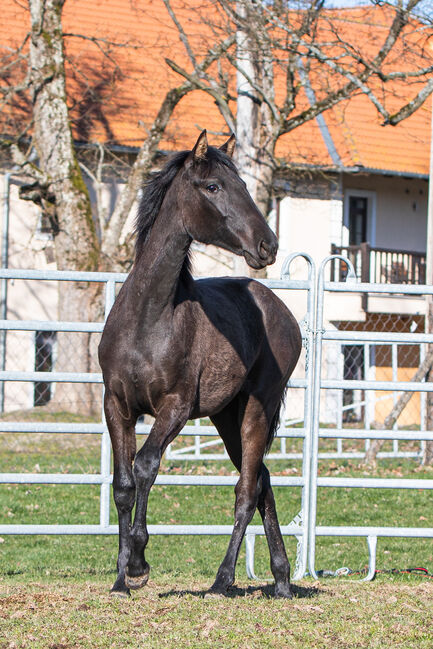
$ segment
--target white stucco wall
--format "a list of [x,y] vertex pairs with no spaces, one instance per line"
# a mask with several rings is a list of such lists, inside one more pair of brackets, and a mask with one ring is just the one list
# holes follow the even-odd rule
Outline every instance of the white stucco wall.
[[[8,266],[12,268],[21,268],[54,269],[52,243],[49,237],[38,232],[40,209],[32,203],[20,200],[17,185],[11,182],[9,205],[9,245]],[[53,282],[44,282],[33,280],[7,280],[7,317],[12,320],[23,319],[45,320],[50,319],[57,319],[57,285]],[[9,331],[7,337],[6,370],[26,371],[34,368],[35,354],[35,332]],[[5,410],[10,411],[30,408],[33,404],[33,383],[7,382],[5,386]],[[6,208],[4,193],[1,208],[3,215]],[[0,182],[3,188],[5,184],[5,176],[0,176]]]
[[373,245],[380,247],[425,252],[426,248],[427,216],[428,184],[426,180],[400,177],[364,175],[344,176],[343,185],[345,191],[358,189],[375,192],[376,200],[376,207],[374,241]]

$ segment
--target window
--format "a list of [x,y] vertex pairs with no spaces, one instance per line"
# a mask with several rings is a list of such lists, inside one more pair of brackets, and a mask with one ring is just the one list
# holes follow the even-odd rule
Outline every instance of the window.
[[52,225],[49,216],[44,212],[40,212],[38,219],[37,227],[36,228],[35,237],[40,240],[45,240],[49,241],[53,239],[53,234]]
[[[35,334],[35,360],[34,367],[35,371],[44,372],[49,372],[53,371],[54,363],[54,348],[56,340],[56,332],[48,331],[37,331]],[[52,382],[38,381],[34,383],[34,395],[33,402],[34,406],[41,406],[45,405],[51,400],[52,394]]]

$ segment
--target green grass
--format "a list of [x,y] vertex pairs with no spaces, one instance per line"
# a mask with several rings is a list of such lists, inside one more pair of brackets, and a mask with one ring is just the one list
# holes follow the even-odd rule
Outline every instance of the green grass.
[[[296,585],[296,598],[288,602],[273,600],[266,539],[257,538],[255,570],[261,582],[248,582],[245,571],[245,550],[242,546],[238,564],[236,587],[222,600],[205,600],[202,595],[212,582],[227,545],[228,537],[151,536],[146,555],[152,567],[150,584],[127,601],[112,600],[107,594],[115,576],[117,538],[112,536],[3,536],[0,542],[0,649],[26,647],[37,649],[68,649],[74,647],[252,647],[336,648],[355,647],[430,648],[433,607],[433,581],[414,575],[380,574],[374,583],[362,584],[353,578],[325,579],[318,583],[306,578]],[[318,525],[389,525],[427,527],[433,526],[433,493],[427,490],[320,489],[318,497]],[[99,515],[99,488],[95,486],[63,485],[0,485],[0,523],[97,523]],[[0,434],[0,470],[6,472],[99,472],[99,435]],[[154,486],[149,503],[149,523],[232,524],[234,497],[233,488]],[[385,570],[423,565],[433,573],[433,542],[426,539],[379,539],[377,567]],[[335,569],[344,565],[359,571],[369,560],[365,539],[318,538],[316,569]],[[380,461],[376,476],[433,478],[432,468],[420,469],[415,462],[407,460]],[[163,462],[162,472],[231,473],[234,468],[227,462]],[[288,523],[300,509],[300,488],[275,488],[280,523]],[[319,474],[363,476],[365,468],[349,461],[321,461]],[[300,475],[300,462],[269,461],[273,473]],[[286,546],[292,565],[296,556],[296,539],[286,537]],[[116,522],[115,508],[112,504],[111,521]]]

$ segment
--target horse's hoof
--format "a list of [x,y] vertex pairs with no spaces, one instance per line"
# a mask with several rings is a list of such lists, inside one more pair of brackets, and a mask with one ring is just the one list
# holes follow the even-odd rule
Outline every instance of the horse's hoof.
[[207,600],[220,599],[224,598],[224,593],[220,591],[216,591],[208,590],[204,595],[204,599]]
[[280,585],[276,585],[275,588],[274,598],[279,598],[292,599],[293,595],[289,584],[284,584]]
[[130,597],[130,593],[129,590],[125,591],[123,591],[111,590],[109,594],[110,597],[122,599],[126,599]]
[[206,593],[204,596],[207,599],[211,599],[222,598],[227,595],[228,590],[233,584],[233,582],[226,584],[219,582],[215,582]]
[[125,576],[125,585],[132,590],[137,590],[143,587],[147,584],[149,577],[149,569],[147,569],[146,572],[141,575],[135,576],[131,576],[127,574]]

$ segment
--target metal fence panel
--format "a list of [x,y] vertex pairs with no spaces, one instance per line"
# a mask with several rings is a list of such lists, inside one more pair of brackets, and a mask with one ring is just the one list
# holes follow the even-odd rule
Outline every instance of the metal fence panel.
[[[27,421],[0,421],[0,432],[78,434],[101,434],[100,459],[100,471],[94,474],[0,473],[0,483],[19,484],[65,484],[100,485],[100,504],[99,525],[0,525],[0,534],[117,534],[117,525],[110,525],[111,447],[102,407],[102,392],[98,394],[101,417],[100,422],[78,423]],[[303,412],[300,421],[302,427],[291,427],[281,426],[276,436],[281,445],[277,457],[288,457],[285,448],[286,439],[300,438],[303,448],[299,456],[304,458],[301,476],[271,476],[273,486],[296,486],[302,490],[302,512],[296,515],[291,523],[282,526],[283,535],[294,534],[298,540],[297,566],[294,577],[299,579],[305,573],[307,562],[307,526],[309,501],[310,469],[311,391],[313,371],[311,362],[303,378],[293,379],[289,384],[289,389],[305,392]],[[0,280],[47,281],[77,281],[99,283],[105,285],[105,320],[114,302],[117,285],[127,279],[125,274],[0,269]],[[4,405],[5,384],[25,383],[29,385],[69,383],[92,385],[102,385],[102,375],[96,367],[93,372],[55,371],[40,371],[36,369],[8,367],[4,355],[0,375]],[[29,320],[0,320],[0,332],[8,333],[65,332],[77,334],[101,334],[104,322],[66,322],[55,320]],[[314,301],[315,281],[314,265],[308,255],[302,255],[310,269],[308,279],[304,281],[290,280],[287,272],[294,255],[286,261],[282,280],[263,280],[273,290],[292,290],[307,292],[307,312],[304,320],[307,326],[303,341],[310,354],[313,343]],[[193,426],[186,426],[180,436],[190,441],[193,436],[193,447],[187,440],[187,445],[177,452],[168,449],[168,457],[174,459],[228,458],[225,453],[214,454],[202,452],[215,445],[215,441],[202,441],[217,436],[214,427],[196,421]],[[155,484],[208,485],[236,485],[236,476],[182,475],[159,475]],[[163,525],[150,525],[150,533],[158,534],[231,534],[233,526]],[[247,569],[250,575],[253,570],[254,535],[264,533],[263,526],[250,526],[248,530],[247,555]],[[137,434],[146,435],[150,429],[150,424],[137,423]],[[17,349],[23,349],[18,341]]]
[[[303,335],[303,352],[296,376],[289,381],[289,398],[299,403],[299,394],[303,395],[302,405],[294,416],[289,407],[277,433],[269,459],[302,460],[302,471],[300,476],[271,476],[273,486],[294,486],[301,489],[301,511],[286,525],[282,525],[283,534],[294,535],[299,541],[294,579],[300,579],[307,570],[316,578],[315,549],[317,536],[361,536],[367,539],[369,554],[368,580],[374,576],[377,538],[381,536],[433,538],[433,528],[402,528],[316,525],[317,490],[325,487],[433,489],[433,480],[326,477],[318,477],[318,460],[326,458],[362,458],[373,439],[385,439],[393,443],[390,451],[379,453],[378,457],[420,457],[425,441],[433,441],[433,432],[425,429],[426,392],[433,392],[433,384],[413,382],[411,369],[420,364],[433,337],[424,331],[421,318],[378,317],[357,328],[340,319],[336,326],[324,317],[324,296],[337,295],[353,296],[357,295],[418,296],[433,295],[432,286],[358,283],[348,260],[345,282],[326,282],[327,263],[344,259],[336,254],[324,260],[316,277],[315,266],[309,254],[292,254],[284,263],[281,280],[261,280],[275,291],[300,292],[305,296],[306,312],[300,323]],[[1,351],[0,382],[2,408],[13,393],[11,386],[28,385],[24,398],[49,404],[50,386],[71,383],[88,385],[95,391],[95,405],[102,412],[102,375],[97,367],[88,372],[74,371],[73,362],[69,371],[46,370],[47,359],[44,353],[55,355],[56,343],[49,336],[50,332],[100,336],[104,322],[64,322],[51,319],[29,320],[0,320]],[[92,474],[0,473],[0,483],[33,484],[91,484],[100,486],[100,504],[99,523],[90,525],[0,525],[0,534],[116,534],[118,526],[110,524],[111,455],[109,436],[102,413],[99,420],[80,423],[0,420],[0,432],[73,434],[101,434],[99,473]],[[1,269],[0,281],[78,281],[100,283],[105,287],[105,319],[114,302],[117,286],[127,278],[124,274]],[[228,459],[213,427],[197,421],[182,431],[179,444],[170,446],[166,454],[169,459],[195,460]],[[413,412],[406,413],[413,426],[395,424],[391,432],[377,428],[376,422],[394,404],[402,390],[418,393]],[[234,485],[238,479],[234,476],[182,475],[159,475],[155,484],[210,485]],[[182,525],[149,525],[150,532],[156,534],[231,534],[232,526]],[[11,361],[7,355],[6,333],[19,352],[30,345],[37,345],[39,364],[29,368],[23,360]],[[246,537],[248,575],[254,577],[254,539],[256,534],[263,534],[263,526],[249,526]],[[309,274],[306,280],[291,280],[290,269],[295,259],[305,264]],[[151,424],[138,422],[136,434],[147,435]],[[292,448],[290,440],[300,440],[298,449]],[[412,445],[409,449],[404,446],[408,439]]]

